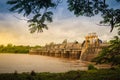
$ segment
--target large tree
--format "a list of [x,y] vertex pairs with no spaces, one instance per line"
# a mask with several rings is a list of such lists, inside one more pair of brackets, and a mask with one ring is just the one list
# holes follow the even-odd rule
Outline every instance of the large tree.
[[[32,19],[28,20],[29,25],[31,33],[33,33],[37,31],[38,32],[43,32],[43,28],[48,29],[47,24],[46,26],[46,21],[48,22],[52,22],[53,11],[52,8],[56,8],[60,2],[62,5],[62,0],[10,0],[6,3],[9,4],[13,7],[10,8],[10,12],[11,11],[23,14],[23,16],[32,16]],[[74,13],[77,17],[80,16],[84,16],[91,17],[99,14],[99,16],[100,14],[102,18],[103,16],[103,21],[100,22],[100,24],[108,25],[111,26],[111,30],[109,31],[112,31],[114,27],[120,27],[120,8],[116,9],[112,8],[109,7],[108,1],[111,1],[109,0],[66,0],[66,1],[68,4],[68,10],[69,10]],[[110,0],[113,1],[113,2],[116,1],[119,3],[120,3],[120,0]],[[120,34],[120,29],[119,32]]]

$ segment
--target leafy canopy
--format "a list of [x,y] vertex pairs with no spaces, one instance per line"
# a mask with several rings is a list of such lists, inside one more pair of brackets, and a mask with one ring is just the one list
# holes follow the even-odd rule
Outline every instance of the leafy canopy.
[[110,63],[112,65],[120,65],[120,38],[117,36],[115,36],[113,40],[110,41],[110,45],[102,50],[100,54],[98,55],[99,56],[92,60],[94,61],[98,64],[106,63]]
[[[32,16],[32,19],[28,20],[29,25],[30,29],[30,32],[33,33],[37,31],[38,32],[43,32],[43,29],[48,29],[47,24],[46,26],[46,21],[48,22],[52,22],[53,11],[52,9],[57,7],[62,1],[63,0],[10,0],[6,3],[13,6],[10,9],[10,11],[20,13],[24,15],[22,16]],[[114,27],[119,27],[120,25],[120,8],[116,9],[110,8],[108,2],[106,2],[110,0],[66,0],[66,1],[68,4],[68,10],[74,13],[77,17],[80,16],[85,16],[90,17],[94,16],[98,14],[101,14],[102,18],[103,16],[103,21],[99,22],[102,24],[106,24],[110,26],[111,26],[111,31],[112,31]],[[120,3],[120,0],[113,0],[116,1],[119,3]]]
[[56,4],[60,2],[58,1],[54,1],[54,2],[51,0],[10,0],[6,3],[12,5],[12,8],[11,6],[10,11],[19,13],[24,14],[22,15],[26,17],[28,16],[32,16],[32,19],[28,20],[29,25],[30,29],[29,29],[31,33],[34,33],[35,31],[39,32],[43,32],[43,28],[48,29],[47,24],[46,26],[45,21],[50,22],[52,22],[52,17],[53,13],[47,9],[53,8],[58,5]]

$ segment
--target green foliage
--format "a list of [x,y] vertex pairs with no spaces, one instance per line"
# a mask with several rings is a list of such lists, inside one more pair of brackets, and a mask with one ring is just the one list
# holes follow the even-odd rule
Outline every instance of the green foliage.
[[31,76],[35,76],[36,75],[35,71],[31,71],[30,75],[31,73]]
[[37,14],[38,13],[42,10],[45,10],[52,7],[55,7],[56,4],[51,0],[10,0],[6,3],[12,5],[13,5],[10,9],[10,11],[15,11],[19,13],[22,13],[23,11],[25,17],[26,16],[27,16],[33,13],[33,14]]
[[33,47],[30,48],[36,48],[34,49],[38,48],[41,48],[41,46],[37,45]]
[[96,70],[98,68],[93,67],[95,66],[91,64],[88,65],[88,70]]
[[89,16],[89,17],[93,16],[97,14],[104,9],[108,7],[108,5],[102,0],[69,0],[67,1],[68,3],[68,8],[71,12],[72,10],[76,16],[82,16],[80,15],[85,16]]
[[[120,11],[119,7],[118,9],[109,8],[109,4],[107,4],[107,0],[68,0],[68,8],[71,12],[72,10],[76,16],[87,16],[89,17],[94,16],[100,13],[102,14],[101,16],[103,17],[103,21],[100,21],[100,24],[111,26],[111,28],[110,32],[112,32],[113,28],[116,27],[120,27]],[[115,0],[119,2],[120,2],[119,0]]]
[[26,17],[30,15],[31,17],[33,14],[33,18],[28,20],[29,25],[30,29],[29,29],[31,33],[33,33],[37,31],[38,32],[43,32],[43,29],[48,29],[46,23],[45,25],[45,21],[50,22],[52,22],[52,15],[53,15],[52,11],[48,11],[48,9],[53,8],[57,7],[55,6],[60,2],[56,0],[57,1],[49,0],[10,0],[6,3],[13,6],[9,9],[11,10],[9,11],[16,12],[24,14],[22,15]]
[[[31,33],[33,33],[37,31],[38,32],[43,32],[43,29],[48,29],[47,24],[45,24],[46,20],[48,22],[52,22],[53,8],[56,8],[58,4],[62,2],[61,0],[10,0],[6,3],[13,6],[9,9],[11,10],[9,11],[16,12],[23,14],[23,16],[29,16],[30,14],[30,18],[32,15],[32,19],[28,20],[29,25],[30,29],[29,29]],[[107,1],[109,0],[66,0],[68,4],[68,10],[69,10],[75,14],[77,16],[86,16],[91,17],[96,15],[100,13],[103,18],[103,21],[99,22],[102,24],[106,24],[111,26],[111,31],[112,31],[114,27],[120,26],[120,10],[119,8],[114,10],[115,9],[110,8],[108,3]],[[113,0],[116,1],[119,3],[120,3],[120,0]]]
[[[104,11],[102,15],[102,16],[104,20],[99,23],[104,24],[106,24],[111,26],[111,31],[110,31],[111,33],[114,27],[120,27],[120,9],[115,9],[117,10],[112,9],[108,9]],[[120,31],[120,30],[119,29],[119,31]]]
[[120,70],[119,68],[114,70],[108,69],[102,69],[94,71],[89,70],[91,71],[71,71],[63,73],[35,73],[37,74],[33,76],[28,73],[23,73],[15,75],[11,73],[5,74],[0,74],[0,80],[120,80]]
[[34,18],[28,21],[30,23],[29,27],[32,27],[29,29],[31,33],[34,33],[35,31],[39,32],[43,32],[43,28],[48,29],[47,25],[43,23],[46,21],[51,22],[52,22],[52,17],[53,13],[51,12],[45,12],[42,16],[39,14],[38,14],[33,17]]
[[15,70],[14,74],[13,72],[14,75],[18,75],[18,72]]
[[20,45],[22,46],[17,46],[10,44],[9,44],[6,46],[0,45],[0,53],[28,53],[30,48],[32,47],[29,46],[24,46]]
[[115,65],[119,65],[120,63],[120,38],[117,36],[115,36],[113,40],[110,41],[110,45],[102,50],[100,54],[101,55],[97,55],[99,56],[92,60],[94,61],[98,64],[107,63],[111,64],[112,66]]

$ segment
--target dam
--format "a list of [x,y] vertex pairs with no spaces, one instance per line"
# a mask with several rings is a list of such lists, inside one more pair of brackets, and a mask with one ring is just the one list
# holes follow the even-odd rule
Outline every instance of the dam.
[[99,53],[103,48],[108,46],[108,43],[104,42],[101,41],[103,40],[100,40],[96,34],[97,33],[90,33],[86,36],[85,37],[85,41],[84,39],[83,43],[79,43],[78,41],[70,42],[72,43],[68,42],[66,41],[68,40],[64,40],[61,44],[57,44],[51,43],[48,45],[46,45],[40,48],[32,49],[29,50],[29,53],[32,54],[47,56],[55,57],[64,58],[73,59],[80,60],[78,59],[86,61],[90,61],[99,54]]

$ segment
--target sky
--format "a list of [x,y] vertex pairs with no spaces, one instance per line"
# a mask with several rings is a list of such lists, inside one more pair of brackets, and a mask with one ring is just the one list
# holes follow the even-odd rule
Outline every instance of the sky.
[[[72,13],[67,10],[67,8],[66,3],[60,4],[59,5],[54,11],[53,22],[47,24],[49,29],[44,31],[43,33],[37,33],[31,34],[29,30],[28,24],[26,20],[27,20],[27,18],[23,17],[21,14],[13,13],[8,10],[10,6],[6,4],[6,1],[8,0],[0,0],[0,44],[6,45],[10,43],[16,45],[29,45],[33,46],[38,45],[43,45],[48,44],[51,42],[53,42],[57,44],[59,43],[63,43],[61,42],[66,39],[69,41],[67,42],[73,42],[76,40],[81,43],[82,43],[85,38],[84,38],[88,33],[92,33],[93,32],[97,33],[97,34],[101,40],[105,41],[109,41],[111,39],[117,34],[117,30],[115,28],[111,34],[110,31],[110,27],[108,26],[100,26],[98,25],[100,20],[102,20],[102,18],[98,15],[94,17],[86,17],[80,16],[82,17],[77,17]],[[116,5],[114,5],[118,3],[114,3],[110,2],[109,1],[110,5],[117,7],[120,7],[120,6]],[[19,20],[21,19],[25,19],[25,20]],[[18,19],[19,17],[20,19]]]

